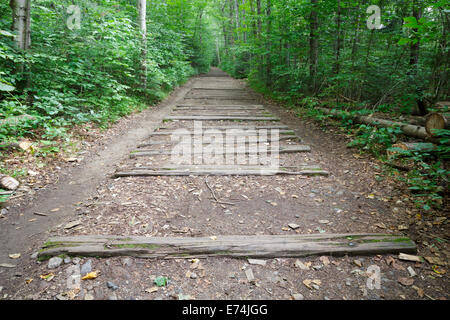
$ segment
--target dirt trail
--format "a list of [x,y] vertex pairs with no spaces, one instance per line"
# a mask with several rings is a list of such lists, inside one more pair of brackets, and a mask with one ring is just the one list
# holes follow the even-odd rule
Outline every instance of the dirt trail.
[[[428,263],[416,263],[400,261],[389,255],[361,257],[313,257],[298,259],[268,259],[261,265],[254,265],[243,259],[209,258],[194,262],[187,259],[165,260],[148,260],[122,257],[109,259],[85,258],[64,264],[53,270],[48,269],[47,262],[39,263],[28,258],[29,250],[34,251],[51,235],[192,236],[335,233],[402,233],[396,226],[409,223],[411,208],[395,201],[403,196],[401,191],[373,177],[378,165],[369,159],[357,159],[335,135],[323,132],[264,100],[241,82],[225,76],[215,68],[209,74],[192,80],[178,91],[156,111],[150,109],[130,124],[126,132],[97,155],[92,155],[85,166],[71,172],[52,190],[47,190],[33,206],[25,209],[16,208],[15,214],[2,224],[0,263],[17,263],[7,257],[10,252],[23,252],[18,268],[0,270],[0,284],[7,299],[280,299],[426,299],[448,298],[448,274],[434,272]],[[167,130],[192,127],[192,120],[161,122],[172,113],[192,116],[192,112],[174,109],[180,105],[263,105],[301,138],[301,144],[311,145],[311,153],[280,154],[281,165],[293,167],[314,165],[330,172],[329,176],[169,176],[109,178],[113,171],[139,170],[143,167],[159,167],[167,165],[168,155],[155,155],[130,159],[129,153],[143,143],[149,143],[148,135],[160,126]],[[99,270],[97,279],[82,281],[78,291],[68,286],[68,268],[83,266],[90,259],[93,270]],[[16,230],[12,222],[24,225],[34,212],[47,212],[59,207],[58,215],[35,225]],[[380,267],[381,288],[372,290],[367,285],[367,269],[372,266]],[[202,126],[237,125],[245,124],[232,121],[204,121]],[[166,287],[155,288],[154,281],[159,275],[171,279]],[[170,143],[162,136],[150,140],[163,148]],[[280,122],[248,121],[248,125],[274,125]],[[80,225],[64,230],[65,224],[79,219]],[[241,110],[228,111],[232,116],[248,116]],[[248,281],[246,271],[252,269],[256,281]],[[51,281],[41,280],[40,275],[54,273]],[[300,226],[295,231],[287,226],[293,223]],[[417,275],[410,278],[409,266]],[[282,141],[287,145],[300,142]],[[444,250],[441,259],[448,259]],[[409,231],[403,231],[406,235],[414,237]],[[79,202],[77,211],[73,205]]]

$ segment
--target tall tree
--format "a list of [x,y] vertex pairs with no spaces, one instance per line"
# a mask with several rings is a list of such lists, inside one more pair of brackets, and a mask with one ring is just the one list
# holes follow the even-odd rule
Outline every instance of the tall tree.
[[[417,36],[418,28],[414,28],[413,31],[416,35],[415,40],[410,46],[410,59],[409,63],[411,70],[411,74],[413,78],[417,78],[418,71],[420,51],[420,38],[421,37]],[[420,115],[425,115],[428,113],[423,97],[422,98],[423,93],[421,88],[422,84],[418,81],[414,81],[416,84],[417,105],[418,109]],[[414,0],[412,4],[412,14],[414,18],[415,18],[417,22],[422,18],[422,8],[418,2],[418,0]]]
[[266,83],[268,87],[271,87],[272,83],[272,65],[271,61],[272,57],[271,55],[272,39],[272,0],[267,0],[266,14],[267,18],[267,27],[266,31],[267,35],[266,40],[266,46],[267,50],[266,57]]
[[16,35],[15,40],[18,48],[24,50],[28,50],[31,45],[31,0],[10,0],[10,6],[12,10],[12,15],[13,21],[12,26],[12,30]]
[[147,87],[147,35],[146,12],[147,14],[146,5],[146,0],[137,0],[137,3],[139,15],[139,25],[141,36],[142,41],[141,60],[141,79],[143,88],[146,89]]
[[335,62],[335,74],[339,74],[340,72],[340,60],[342,45],[342,34],[341,25],[342,13],[341,0],[337,0],[337,8],[336,21],[337,25],[336,36],[336,41]]
[[317,9],[318,0],[311,0],[311,11],[309,19],[310,19],[309,23],[310,27],[309,44],[309,49],[310,53],[309,60],[309,69],[311,81],[311,90],[315,92],[315,81],[317,72],[318,64],[318,51],[319,47],[318,34],[317,35],[318,29],[318,7]]

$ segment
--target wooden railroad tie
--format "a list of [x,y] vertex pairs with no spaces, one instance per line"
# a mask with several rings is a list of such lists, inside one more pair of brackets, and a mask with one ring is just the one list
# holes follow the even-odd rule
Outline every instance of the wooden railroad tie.
[[416,253],[416,245],[412,240],[404,236],[387,234],[314,234],[310,235],[296,235],[220,236],[196,238],[168,237],[96,236],[97,235],[58,237],[50,238],[42,247],[37,257],[43,259],[62,255],[75,256],[102,257],[131,256],[139,258],[163,258],[161,259],[216,257],[249,258],[286,258],[322,255],[342,256],[347,255],[369,255],[403,253]]

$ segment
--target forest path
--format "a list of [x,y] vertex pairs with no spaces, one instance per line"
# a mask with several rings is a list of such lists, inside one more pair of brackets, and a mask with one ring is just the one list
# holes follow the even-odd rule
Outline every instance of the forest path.
[[[117,163],[115,170],[102,170],[103,177],[92,181],[92,188],[78,206],[79,216],[67,215],[65,221],[45,235],[54,236],[111,235],[119,236],[186,237],[212,237],[222,235],[277,235],[327,233],[376,233],[383,226],[383,233],[399,233],[396,227],[402,218],[393,216],[387,195],[397,193],[390,187],[376,181],[373,176],[376,164],[367,159],[356,159],[342,142],[304,123],[292,114],[266,102],[242,82],[228,77],[214,68],[210,74],[194,79],[180,90],[176,100],[161,109],[159,129],[147,139],[156,126],[152,125],[134,138],[132,143],[111,158]],[[270,259],[258,262],[227,258],[152,260],[126,257],[108,258],[82,258],[49,270],[47,263],[36,264],[31,261],[21,269],[21,277],[14,277],[15,270],[1,273],[1,285],[11,298],[55,299],[287,299],[398,299],[403,296],[413,299],[418,298],[416,289],[398,282],[398,278],[409,277],[405,267],[421,267],[412,263],[396,262],[397,269],[387,265],[391,255],[364,257],[309,257],[297,259]],[[311,146],[308,152],[280,154],[280,163],[288,169],[315,166],[330,173],[317,176],[301,175],[213,175],[219,170],[218,166],[208,167],[209,172],[187,176],[158,175],[105,178],[104,173],[139,172],[170,167],[170,154],[146,154],[129,158],[129,152],[139,147],[152,149],[172,147],[165,132],[180,129],[193,129],[193,120],[177,120],[171,117],[175,114],[187,117],[208,116],[205,111],[226,112],[226,117],[269,116],[261,106],[265,106],[278,121],[247,120],[243,123],[230,120],[202,120],[202,128],[237,126],[263,126],[290,131],[282,123],[287,123],[301,139],[301,145]],[[97,279],[82,281],[74,288],[70,277],[81,268],[99,271]],[[381,288],[373,290],[367,287],[367,269],[374,266],[381,269]],[[171,280],[167,286],[156,288],[154,280],[161,275]],[[428,286],[430,279],[416,278],[415,284],[420,287]],[[296,137],[278,142],[300,145]],[[51,273],[55,276],[50,281],[41,280],[40,276]],[[436,296],[442,295],[437,287],[426,293]],[[35,279],[27,285],[23,279]],[[192,171],[194,167],[182,168]],[[110,151],[104,157],[112,156]]]

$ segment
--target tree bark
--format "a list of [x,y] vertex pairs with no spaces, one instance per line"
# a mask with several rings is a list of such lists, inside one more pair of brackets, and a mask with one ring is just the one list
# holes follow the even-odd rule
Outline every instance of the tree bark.
[[16,35],[15,40],[18,48],[22,50],[28,50],[31,45],[31,0],[10,0],[10,6],[12,10],[12,30]]
[[[409,63],[411,71],[411,77],[416,78],[418,74],[418,67],[420,52],[420,40],[417,36],[417,42],[410,45],[410,59]],[[427,109],[424,101],[422,96],[422,92],[421,85],[420,81],[414,81],[416,84],[417,104],[419,111],[419,115],[423,116],[427,114]],[[412,5],[413,7],[413,18],[414,16],[418,22],[422,16],[422,8],[418,6],[417,0],[414,0]],[[419,29],[413,29],[416,34]]]
[[57,237],[49,239],[44,245],[38,256],[47,258],[64,254],[71,256],[98,256],[102,257],[131,256],[142,258],[159,258],[165,259],[216,256],[227,257],[273,258],[288,257],[300,257],[322,255],[342,256],[347,254],[354,255],[394,253],[417,253],[416,244],[410,239],[404,236],[381,234],[315,234],[309,235],[236,236],[224,236],[196,238],[192,237],[129,237],[107,236],[91,236]]
[[271,0],[267,0],[266,17],[267,15],[267,33],[266,46],[267,50],[266,61],[266,86],[270,88],[272,84],[272,77],[271,73],[272,69],[271,60],[271,49],[272,45],[271,41],[272,23],[271,15],[272,13],[272,4]]
[[337,28],[336,35],[337,39],[336,42],[335,63],[335,74],[339,74],[340,72],[340,60],[342,44],[341,23],[341,13],[342,9],[341,4],[341,0],[338,0],[337,17],[336,16]]
[[147,87],[147,36],[146,13],[146,0],[138,0],[137,4],[139,15],[139,25],[141,37],[141,43],[142,47],[141,52],[141,76],[142,86],[145,90]]
[[424,140],[428,139],[428,135],[424,127],[397,122],[365,116],[351,115],[350,113],[342,111],[338,111],[324,108],[317,108],[321,111],[327,114],[331,115],[335,117],[339,117],[343,115],[350,117],[352,117],[355,122],[363,124],[367,124],[379,127],[393,127],[397,126],[401,129],[403,134],[413,137],[419,138]]
[[316,88],[316,79],[318,64],[318,36],[317,32],[318,28],[318,17],[317,6],[318,0],[311,0],[311,5],[312,7],[310,15],[310,35],[309,39],[310,45],[310,67],[311,87],[311,91],[314,92]]

